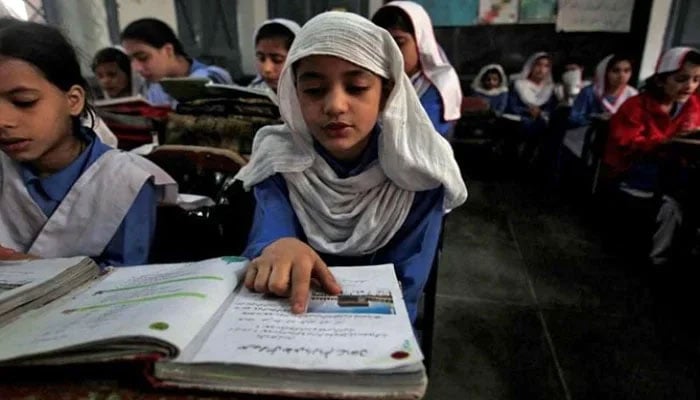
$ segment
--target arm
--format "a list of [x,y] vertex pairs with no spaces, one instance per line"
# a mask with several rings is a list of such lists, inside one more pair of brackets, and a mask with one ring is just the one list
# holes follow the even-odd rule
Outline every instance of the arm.
[[431,86],[423,95],[420,99],[421,104],[428,115],[435,129],[440,135],[445,136],[449,130],[451,123],[443,120],[443,105],[439,93],[435,87]]
[[575,128],[591,124],[590,123],[589,115],[593,112],[592,107],[592,98],[593,92],[587,88],[584,88],[576,97],[570,112],[568,120],[569,124],[569,128]]
[[397,233],[394,239],[388,244],[387,261],[394,263],[398,277],[402,285],[402,289],[411,321],[415,321],[418,303],[429,275],[436,252],[439,240],[443,218],[443,202],[444,192],[443,188],[416,193],[416,197],[405,223]]
[[631,155],[637,153],[648,153],[666,141],[666,137],[653,129],[646,122],[644,118],[644,110],[641,109],[638,102],[626,102],[612,118],[610,122],[610,140],[619,150],[627,155]]
[[156,188],[150,180],[143,185],[117,231],[97,261],[102,266],[112,265],[117,266],[140,265],[147,264],[151,245],[155,230],[157,202]]
[[252,260],[247,269],[244,284],[249,289],[264,293],[273,293],[280,296],[289,296],[293,312],[300,313],[305,311],[312,278],[317,278],[326,290],[332,294],[338,294],[340,289],[326,265],[312,248],[303,242],[305,238],[300,224],[289,201],[286,183],[280,175],[275,175],[253,187],[256,202],[255,215],[247,247],[242,255]]

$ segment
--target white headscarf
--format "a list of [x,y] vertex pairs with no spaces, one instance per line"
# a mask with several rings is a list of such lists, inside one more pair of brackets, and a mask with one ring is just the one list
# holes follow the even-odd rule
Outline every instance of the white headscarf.
[[686,57],[689,52],[698,52],[697,49],[690,47],[675,47],[668,50],[661,55],[659,59],[655,70],[655,74],[674,72],[682,68],[684,62]]
[[[292,34],[296,37],[301,28],[297,22],[288,19],[282,18],[273,18],[265,21],[256,28],[253,37],[253,47],[257,46],[257,38],[261,29],[265,26],[270,25],[281,25],[288,29]],[[254,80],[250,83],[249,87],[260,89],[270,89],[267,85],[263,78],[260,74],[257,74]]]
[[613,58],[615,54],[610,54],[598,63],[595,71],[594,84],[594,92],[605,110],[613,115],[623,103],[629,98],[634,96],[638,93],[636,89],[628,85],[621,89],[619,93],[615,94],[615,103],[610,103],[606,98],[607,72],[610,62]]
[[553,93],[554,87],[551,71],[541,84],[534,83],[529,78],[535,63],[539,59],[545,57],[549,57],[549,54],[545,52],[539,52],[531,55],[525,63],[517,79],[514,84],[514,88],[523,102],[529,106],[541,106],[547,102],[551,97]]
[[[488,96],[494,96],[498,95],[502,93],[508,92],[508,86],[507,77],[501,65],[497,64],[489,64],[481,68],[479,72],[472,82],[471,86],[474,91]],[[488,89],[484,88],[482,84],[482,79],[485,74],[490,70],[495,70],[499,74],[501,81],[500,85],[496,88]]]
[[[369,254],[383,247],[401,227],[411,207],[415,192],[445,186],[445,209],[455,208],[466,200],[467,191],[449,143],[436,132],[403,70],[403,59],[399,49],[388,32],[355,13],[327,12],[318,15],[307,22],[299,33],[290,51],[279,81],[280,112],[285,125],[263,127],[255,136],[251,160],[237,175],[247,189],[277,173],[282,173],[289,189],[290,201],[312,247],[323,252],[344,255]],[[360,174],[343,179],[338,177],[313,147],[313,140],[305,123],[297,96],[292,66],[295,62],[312,55],[329,55],[351,62],[379,76],[393,81],[394,85],[379,116],[382,128],[378,141],[378,160]]]
[[[410,1],[393,1],[381,7],[396,7],[404,11],[410,19],[415,31],[415,39],[418,49],[422,72],[426,80],[435,86],[440,94],[444,108],[443,117],[444,121],[451,121],[459,119],[461,115],[462,93],[459,77],[436,40],[429,15],[421,5]],[[429,86],[418,76],[412,79],[417,92],[421,95]]]

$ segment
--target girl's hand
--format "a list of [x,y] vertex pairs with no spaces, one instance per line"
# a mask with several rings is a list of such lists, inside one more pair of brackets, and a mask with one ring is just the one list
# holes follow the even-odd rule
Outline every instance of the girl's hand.
[[4,247],[0,244],[0,261],[12,261],[19,260],[34,259],[39,258],[28,254],[18,252],[12,249]]
[[530,114],[533,119],[537,119],[540,115],[541,114],[541,110],[539,107],[535,106],[531,106],[529,109]]
[[282,238],[267,246],[263,251],[260,256],[252,260],[247,269],[244,284],[248,289],[263,293],[272,293],[279,296],[289,296],[293,313],[303,313],[307,306],[312,277],[317,279],[326,292],[333,295],[339,294],[341,290],[327,266],[310,246],[295,238]]

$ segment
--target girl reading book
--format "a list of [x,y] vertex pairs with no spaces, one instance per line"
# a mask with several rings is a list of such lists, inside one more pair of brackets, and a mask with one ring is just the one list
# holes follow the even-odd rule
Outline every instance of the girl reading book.
[[249,242],[244,255],[251,259],[244,285],[257,291],[291,296],[292,312],[304,312],[312,278],[317,279],[330,294],[341,292],[326,265],[353,265],[393,263],[411,316],[415,318],[418,300],[426,281],[437,246],[444,212],[466,201],[467,192],[449,143],[436,133],[404,71],[401,52],[389,33],[362,17],[351,13],[327,12],[312,18],[299,32],[282,71],[278,91],[283,125],[265,127],[255,135],[251,160],[237,175],[246,189],[252,189],[257,202]]
[[174,200],[174,182],[159,168],[142,158],[110,148],[99,140],[92,129],[81,125],[81,116],[90,119],[91,112],[86,102],[87,84],[81,74],[75,51],[58,30],[47,25],[4,18],[0,20],[0,205],[0,258],[90,256],[104,265],[144,264],[148,259],[150,242],[154,232],[156,204],[161,199]]
[[301,28],[296,22],[282,18],[275,18],[263,22],[257,29],[254,35],[254,40],[256,61],[257,77],[251,82],[250,87],[259,89],[270,90],[276,93],[281,70],[285,61],[290,47],[294,40],[295,36]]
[[164,78],[183,78],[187,77],[206,78],[215,83],[231,84],[232,80],[229,72],[218,66],[207,65],[187,55],[182,44],[170,27],[162,21],[151,18],[144,18],[130,23],[121,34],[122,45],[131,59],[134,69],[149,82],[145,97],[153,104],[159,105],[166,104],[175,105],[174,101],[157,82]]

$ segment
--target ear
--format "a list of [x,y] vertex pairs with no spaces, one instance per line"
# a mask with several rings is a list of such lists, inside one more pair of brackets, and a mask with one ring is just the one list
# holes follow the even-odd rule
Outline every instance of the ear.
[[382,86],[380,104],[380,110],[384,110],[387,101],[390,94],[394,87],[394,81],[390,80],[388,81],[382,81]]
[[170,43],[166,43],[160,50],[166,53],[164,54],[169,57],[174,57],[175,55],[174,46]]
[[73,85],[66,93],[66,98],[68,103],[69,109],[71,116],[76,117],[80,116],[85,108],[86,98],[86,92],[81,86],[77,85]]

